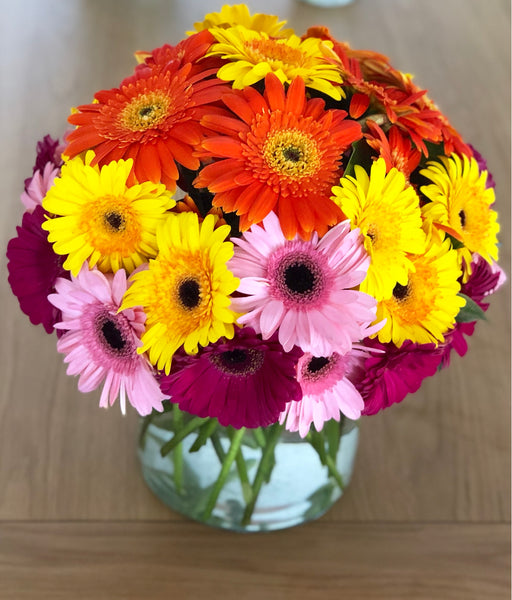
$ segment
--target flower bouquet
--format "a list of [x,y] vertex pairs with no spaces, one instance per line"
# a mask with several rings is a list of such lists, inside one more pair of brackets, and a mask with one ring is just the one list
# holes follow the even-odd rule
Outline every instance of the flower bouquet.
[[488,308],[487,299],[505,280],[499,265],[493,180],[477,150],[468,145],[422,89],[377,52],[356,50],[332,37],[325,27],[312,27],[300,38],[274,16],[250,13],[244,4],[209,14],[176,46],[166,44],[149,52],[136,52],[136,69],[114,89],[98,91],[91,102],[72,109],[62,141],[47,136],[37,145],[37,160],[21,198],[26,210],[7,251],[10,286],[31,322],[57,334],[57,346],[83,393],[101,388],[100,407],[129,403],[142,417],[139,447],[144,476],[154,491],[171,506],[205,522],[241,530],[276,529],[319,516],[339,497],[350,476],[357,439],[356,420],[399,402],[419,388],[423,379],[448,365],[452,350],[463,356],[476,322]]

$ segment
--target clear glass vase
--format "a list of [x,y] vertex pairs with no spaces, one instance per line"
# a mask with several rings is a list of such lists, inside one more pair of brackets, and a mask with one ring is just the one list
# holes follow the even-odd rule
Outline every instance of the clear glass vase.
[[138,452],[145,481],[154,493],[169,507],[195,520],[225,529],[249,532],[268,531],[291,527],[320,517],[339,499],[350,480],[358,442],[358,429],[357,424],[344,418],[341,422],[329,421],[320,434],[313,429],[304,440],[296,433],[287,432],[279,423],[266,428],[238,430],[223,427],[214,419],[201,419],[184,414],[174,406],[171,411],[146,417],[141,424]]

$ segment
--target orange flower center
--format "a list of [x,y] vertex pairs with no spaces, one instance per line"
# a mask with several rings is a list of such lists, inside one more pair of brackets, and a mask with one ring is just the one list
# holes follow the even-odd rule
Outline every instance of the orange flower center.
[[288,46],[286,42],[269,39],[253,39],[255,40],[246,41],[244,45],[248,55],[252,62],[256,64],[263,62],[272,62],[277,61],[296,66],[302,65],[304,58],[304,54],[301,50]]
[[124,127],[132,131],[142,131],[153,128],[165,120],[169,112],[170,98],[165,94],[161,92],[150,92],[136,97],[124,108],[120,115],[120,119]]
[[279,174],[293,178],[300,178],[310,176],[318,171],[320,167],[320,161],[317,143],[312,136],[296,129],[290,130],[282,130],[269,134],[263,148],[263,155],[266,162],[270,169]]
[[118,253],[122,256],[128,256],[136,250],[141,240],[142,230],[139,217],[133,209],[131,200],[121,197],[106,196],[93,200],[84,206],[84,209],[78,221],[80,231],[88,233],[90,243],[92,247],[103,255]]
[[432,264],[425,262],[415,261],[416,272],[410,272],[408,282],[405,286],[398,283],[395,285],[391,299],[385,301],[394,317],[402,324],[416,324],[420,323],[426,319],[435,307],[435,293],[438,287],[437,269]]

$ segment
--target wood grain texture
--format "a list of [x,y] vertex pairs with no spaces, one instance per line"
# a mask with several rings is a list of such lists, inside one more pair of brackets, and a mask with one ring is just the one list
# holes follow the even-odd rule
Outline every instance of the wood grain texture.
[[[361,444],[353,481],[346,495],[319,523],[281,534],[243,538],[200,528],[162,506],[144,486],[135,455],[136,414],[122,418],[116,408],[107,412],[98,409],[99,392],[81,396],[55,349],[55,339],[27,322],[6,282],[6,263],[2,257],[0,286],[3,332],[0,359],[0,598],[158,598],[164,587],[192,598],[203,577],[214,582],[219,597],[232,598],[236,585],[244,585],[240,598],[252,598],[252,587],[263,586],[266,598],[286,598],[291,585],[297,587],[294,597],[313,598],[318,590],[333,598],[347,588],[346,598],[502,598],[507,585],[505,547],[510,516],[510,285],[493,297],[487,323],[479,323],[465,359],[455,358],[449,369],[429,380],[415,396],[362,423]],[[47,0],[0,1],[3,17],[0,23],[0,93],[2,201],[0,205],[0,246],[4,248],[23,215],[19,198],[25,177],[31,174],[36,140],[49,132],[56,135],[64,130],[70,106],[88,102],[96,90],[113,87],[133,69],[132,51],[175,42],[207,12],[221,8],[222,0],[127,0],[122,2]],[[248,1],[251,10],[279,14],[300,34],[313,24],[327,24],[334,35],[358,48],[371,48],[389,55],[395,67],[411,72],[461,132],[485,156],[498,184],[497,201],[501,225],[501,264],[510,274],[510,3],[506,0],[434,0],[428,3],[408,0],[357,0],[347,8],[320,10],[292,0]],[[21,583],[32,572],[31,584],[41,586],[39,596]],[[76,519],[84,524],[47,523]],[[87,524],[95,520],[127,523]]]
[[4,600],[126,600],[182,598],[191,599],[253,600],[316,599],[385,600],[506,600],[509,596],[509,534],[507,526],[494,524],[333,524],[318,522],[284,532],[261,535],[240,535],[214,530],[195,524],[142,523],[36,523],[10,524],[4,527],[0,539],[0,597]]

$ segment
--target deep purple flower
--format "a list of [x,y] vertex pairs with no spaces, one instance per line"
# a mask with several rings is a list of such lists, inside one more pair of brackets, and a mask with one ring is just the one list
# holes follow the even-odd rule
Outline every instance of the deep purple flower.
[[48,333],[52,333],[54,324],[60,320],[60,311],[48,301],[48,295],[54,291],[55,280],[59,277],[69,278],[69,274],[62,265],[66,256],[59,256],[54,253],[51,245],[47,240],[47,233],[40,228],[45,219],[45,212],[41,205],[37,205],[32,213],[25,211],[22,221],[22,225],[17,227],[17,236],[10,240],[7,247],[8,271],[8,280],[13,292],[17,297],[22,311],[29,316],[30,320],[33,324],[42,324]]
[[[488,310],[489,303],[483,301],[483,299],[496,291],[503,284],[506,279],[505,272],[495,263],[491,265],[479,255],[475,254],[472,261],[471,268],[471,275],[466,283],[461,283],[461,292],[476,302],[484,312]],[[450,360],[450,355],[452,348],[461,358],[465,355],[468,349],[468,345],[464,336],[470,337],[474,332],[476,321],[471,322],[456,323],[454,328],[445,335],[445,340],[441,347],[443,352],[442,357],[442,368],[449,366]]]
[[487,171],[488,175],[486,185],[487,188],[495,188],[496,186],[495,181],[492,174],[488,169],[487,162],[483,156],[470,144],[468,144],[473,152],[474,157],[477,162],[480,171]]
[[381,350],[381,353],[374,353],[362,361],[349,375],[356,388],[360,392],[365,404],[362,415],[370,415],[375,414],[379,411],[403,400],[407,394],[417,392],[424,378],[435,374],[442,358],[442,351],[433,344],[416,344],[408,340],[398,349],[393,343],[382,344],[376,340],[365,339],[364,344],[368,349]]
[[[63,164],[63,161],[61,155],[65,148],[65,144],[58,139],[54,139],[50,135],[46,135],[43,139],[37,142],[36,151],[36,160],[33,169],[33,176],[25,179],[24,184],[25,192],[29,192],[29,187],[35,174],[39,172],[40,176],[45,172],[45,167],[51,171],[54,169],[60,169]],[[46,167],[49,163],[53,167]]]
[[296,346],[286,354],[275,336],[265,342],[249,327],[235,330],[235,337],[231,340],[220,341],[203,348],[195,355],[182,355],[176,358],[173,373],[161,377],[160,385],[164,394],[171,396],[171,401],[179,404],[179,408],[200,417],[216,417],[223,426],[231,425],[236,428],[267,426],[278,421],[280,413],[284,410],[287,402],[301,400],[302,392],[296,377],[296,364],[302,353]]
[[61,156],[63,149],[64,151],[65,145],[58,139],[53,139],[50,135],[46,135],[42,140],[38,141],[36,147],[37,155],[35,164],[33,170],[34,174],[37,171],[43,171],[46,164],[49,162],[53,163],[56,168],[60,168],[63,163]]

